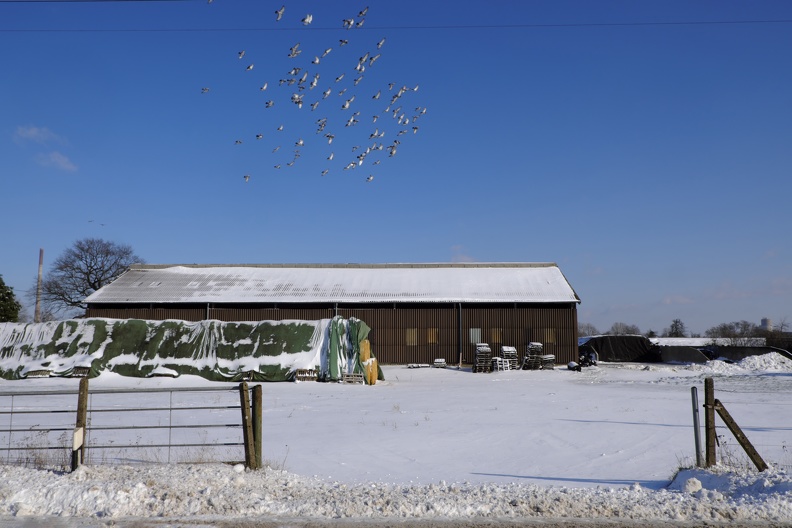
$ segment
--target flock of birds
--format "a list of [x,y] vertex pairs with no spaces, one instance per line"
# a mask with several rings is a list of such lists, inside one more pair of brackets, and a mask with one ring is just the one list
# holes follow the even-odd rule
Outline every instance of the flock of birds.
[[[382,56],[387,38],[376,39],[361,56],[352,51],[351,38],[344,32],[345,38],[338,39],[329,46],[310,51],[297,42],[290,46],[286,55],[290,67],[279,75],[274,71],[267,71],[266,75],[276,76],[257,85],[262,96],[260,107],[265,114],[265,127],[250,137],[254,143],[270,141],[272,170],[286,169],[297,165],[307,148],[321,150],[322,165],[320,175],[325,176],[334,172],[360,171],[365,166],[365,182],[374,181],[374,167],[395,156],[405,136],[418,134],[418,120],[427,113],[426,107],[409,105],[410,96],[419,90],[419,86],[392,82],[363,91],[366,87],[365,74],[373,69]],[[363,27],[368,11],[367,6],[354,17],[342,19],[341,28],[351,30]],[[330,76],[324,70],[331,54],[335,60],[341,54],[347,68]],[[292,108],[285,115],[282,110],[272,122],[266,113],[284,105]],[[282,6],[274,12],[275,21],[280,22],[286,15],[286,7]],[[309,13],[300,18],[302,26],[311,26],[315,17]],[[242,72],[254,72],[255,62],[243,61]],[[242,61],[254,54],[242,50],[237,53],[237,60]],[[248,138],[239,136],[231,141],[242,148]],[[310,113],[315,119],[307,120],[290,112]],[[253,172],[242,175],[245,182],[250,182]],[[210,87],[202,87],[201,92],[208,95],[211,91]],[[292,151],[290,158],[283,155],[288,148]]]

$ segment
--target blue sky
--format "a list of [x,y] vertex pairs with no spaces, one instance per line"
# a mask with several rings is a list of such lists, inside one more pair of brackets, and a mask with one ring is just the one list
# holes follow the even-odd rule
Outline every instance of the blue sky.
[[[131,245],[149,263],[557,262],[580,297],[579,319],[606,331],[615,321],[661,331],[677,317],[698,334],[724,321],[792,318],[792,248],[786,204],[792,192],[792,3],[784,1],[380,1],[363,2],[333,1],[198,0],[165,2],[0,2],[0,97],[0,191],[4,229],[0,249],[0,275],[20,296],[35,281],[40,247],[45,249],[45,268],[78,238],[97,237]],[[299,79],[308,71],[302,90],[279,80]],[[358,156],[376,144],[383,144],[357,165]],[[302,109],[289,100],[293,93],[304,96]],[[348,30],[344,18],[365,24]],[[280,22],[274,15],[281,4],[287,7]],[[297,42],[301,55],[287,57]],[[400,140],[393,157],[386,150]],[[318,72],[316,89],[307,87]]]

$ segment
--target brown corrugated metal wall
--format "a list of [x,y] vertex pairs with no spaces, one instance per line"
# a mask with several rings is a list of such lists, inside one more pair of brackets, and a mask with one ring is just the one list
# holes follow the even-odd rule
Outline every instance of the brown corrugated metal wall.
[[458,364],[461,349],[463,363],[472,362],[476,342],[487,342],[495,354],[499,354],[503,345],[515,346],[521,358],[530,342],[541,342],[544,346],[544,353],[556,355],[556,363],[563,364],[577,360],[577,315],[576,304],[537,305],[492,305],[464,304],[459,304],[443,304],[333,305],[304,305],[252,306],[152,306],[147,308],[123,306],[103,307],[99,305],[89,307],[85,316],[126,319],[147,319],[152,320],[179,319],[189,321],[212,319],[224,321],[303,320],[319,320],[339,315],[346,318],[355,317],[367,323],[372,330],[370,335],[373,351],[380,362],[386,364],[430,363],[441,357],[449,364]]

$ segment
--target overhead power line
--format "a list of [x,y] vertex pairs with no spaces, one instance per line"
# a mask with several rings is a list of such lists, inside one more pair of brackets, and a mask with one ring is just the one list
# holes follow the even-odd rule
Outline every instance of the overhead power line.
[[[685,21],[586,23],[551,23],[529,24],[473,25],[438,25],[416,26],[372,26],[356,29],[356,31],[367,30],[457,30],[480,29],[523,29],[546,28],[625,27],[656,26],[687,26],[770,24],[781,24],[792,23],[792,19],[781,19],[779,20],[740,20],[718,21]],[[45,28],[24,28],[18,29],[2,28],[0,32],[157,32],[242,32],[307,31],[303,28],[261,27],[252,28]],[[142,1],[190,1],[188,0],[67,0],[73,2],[119,2]],[[52,0],[0,0],[0,3],[5,2],[38,3]],[[308,31],[317,31],[340,30],[340,27],[312,27]]]

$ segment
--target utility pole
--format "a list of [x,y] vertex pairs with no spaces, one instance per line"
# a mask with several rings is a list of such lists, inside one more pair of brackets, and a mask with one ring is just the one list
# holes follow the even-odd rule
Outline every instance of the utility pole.
[[41,298],[42,281],[43,263],[44,249],[40,248],[38,272],[37,288],[36,293],[36,299],[34,315],[34,322],[36,323],[41,322],[41,306],[40,308]]

